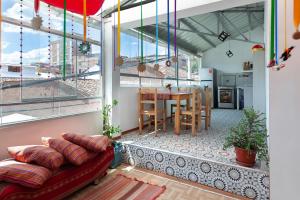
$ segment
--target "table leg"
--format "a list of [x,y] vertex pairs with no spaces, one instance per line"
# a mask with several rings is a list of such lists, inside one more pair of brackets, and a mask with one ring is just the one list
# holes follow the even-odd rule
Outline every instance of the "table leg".
[[181,110],[180,102],[180,98],[178,98],[176,99],[177,103],[175,104],[177,104],[176,108],[175,119],[175,132],[178,136],[180,133],[180,108]]
[[[189,112],[190,108],[190,98],[186,98],[186,108]],[[186,120],[188,121],[190,116],[186,116]],[[186,130],[189,128],[187,124],[185,127]]]

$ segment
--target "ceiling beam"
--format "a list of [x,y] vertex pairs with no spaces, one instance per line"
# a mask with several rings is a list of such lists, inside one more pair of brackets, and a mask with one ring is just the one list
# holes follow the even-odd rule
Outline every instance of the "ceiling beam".
[[217,33],[216,33],[204,25],[197,21],[191,17],[188,18],[192,21],[206,30],[210,33],[216,36],[217,36]]
[[214,13],[217,18],[217,20],[221,23],[222,27],[223,30],[222,30],[219,32],[224,31],[228,33],[228,34],[232,34],[231,33],[227,27],[223,19],[223,18],[220,17],[220,13],[218,12],[216,12]]
[[243,12],[257,13],[264,12],[264,10],[262,9],[257,10],[245,9],[233,9],[229,10],[225,10],[221,12],[226,13],[245,13]]
[[249,12],[245,13],[247,14],[248,22],[250,29],[251,30],[253,30],[253,26],[251,17],[251,13]]
[[[183,50],[194,55],[196,55],[198,51],[202,52],[202,50],[190,44],[189,43],[187,48],[187,43],[183,40],[181,38],[177,37],[177,44],[178,48]],[[151,26],[148,26],[144,27],[144,33],[147,37],[148,34],[150,40],[155,41],[156,36],[155,33],[155,28]],[[159,28],[159,40],[167,44],[167,32],[163,29]],[[140,30],[141,29],[137,28],[132,30],[136,31],[135,32],[140,34]],[[170,34],[170,40],[173,41],[174,41],[174,35],[172,34]],[[166,37],[162,37],[163,34]],[[173,46],[172,44],[171,42],[171,46]]]
[[256,15],[254,14],[256,13],[252,13],[252,15],[253,17],[262,29],[263,31],[264,29],[264,22],[262,19],[262,21],[258,19]]
[[[230,38],[231,40],[245,42],[259,44],[264,44],[263,42],[253,41],[249,40],[247,41],[243,39],[235,38]],[[218,38],[217,37],[219,36],[214,34],[208,33],[197,31],[203,35],[214,37]],[[180,28],[179,30],[177,27],[177,31],[181,31],[193,33],[195,33],[197,32],[187,29]],[[169,26],[163,25],[159,25],[160,28],[164,28],[164,29],[168,27]],[[173,30],[175,29],[174,26],[170,25],[170,29]],[[155,27],[155,25],[150,25],[151,27]],[[226,29],[225,31],[227,32]]]
[[237,31],[241,37],[242,36],[247,42],[248,40],[248,39],[235,25],[221,12],[220,11],[221,16],[236,30],[234,31]]
[[204,35],[199,32],[192,24],[185,19],[181,19],[181,22],[186,26],[192,30],[195,31],[198,36],[199,37],[207,42],[210,46],[215,47],[217,46],[209,39]]
[[[177,27],[176,29],[177,31],[181,31],[186,32],[195,33],[195,31],[189,29],[179,28]],[[166,26],[165,23],[161,23],[163,24],[159,24],[159,27],[164,28],[168,28],[167,24]],[[170,29],[174,30],[176,28],[172,25],[170,25]],[[154,27],[156,26],[154,25],[149,25]]]

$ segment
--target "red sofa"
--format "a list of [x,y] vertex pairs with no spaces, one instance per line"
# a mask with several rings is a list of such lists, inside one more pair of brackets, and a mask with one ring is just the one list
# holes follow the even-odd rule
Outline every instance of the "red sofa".
[[66,165],[54,173],[54,175],[44,184],[42,188],[36,189],[29,188],[25,187],[15,184],[0,182],[0,200],[8,200],[12,199],[17,200],[55,200],[62,199],[67,196],[81,188],[87,185],[100,177],[105,176],[106,172],[110,165],[114,157],[114,152],[113,147],[108,147],[107,150],[101,153],[93,159],[79,166]]

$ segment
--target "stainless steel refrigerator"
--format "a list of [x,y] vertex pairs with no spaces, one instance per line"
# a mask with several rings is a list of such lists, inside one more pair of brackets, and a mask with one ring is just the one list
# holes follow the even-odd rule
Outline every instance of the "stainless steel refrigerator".
[[200,84],[202,88],[207,87],[212,89],[212,106],[213,108],[217,108],[218,104],[218,95],[217,97],[218,91],[218,81],[220,78],[219,74],[217,70],[213,68],[201,68],[200,71],[200,76],[201,82]]

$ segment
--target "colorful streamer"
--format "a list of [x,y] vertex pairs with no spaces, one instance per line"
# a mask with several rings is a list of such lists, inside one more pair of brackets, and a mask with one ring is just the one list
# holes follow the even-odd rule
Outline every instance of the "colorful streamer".
[[299,29],[300,23],[300,0],[294,0],[294,18],[293,22],[294,20],[295,33],[293,34],[293,38],[297,40],[300,39],[300,33]]
[[158,62],[158,0],[156,0],[156,65]]
[[140,23],[141,29],[140,33],[141,41],[141,58],[140,62],[138,66],[138,71],[140,72],[144,72],[146,69],[146,65],[144,63],[143,45],[143,34],[144,30],[142,29],[144,29],[143,24],[143,0],[141,0],[140,3],[141,11],[140,16],[141,14],[141,25]]
[[177,0],[174,0],[174,56],[175,54],[174,63],[177,59]]
[[87,19],[86,21],[87,13],[86,15],[87,11],[86,5],[87,7],[86,2],[86,0],[83,0],[83,24],[84,28],[83,26],[84,32],[84,37],[83,38],[85,43],[87,39],[86,35],[87,31]]
[[291,56],[291,53],[294,48],[294,46],[288,47],[287,40],[287,0],[284,0],[284,48],[283,53],[282,53],[280,58],[282,62],[280,67],[281,68],[285,67],[285,64],[283,62],[287,61]]
[[160,68],[158,61],[158,40],[159,42],[158,35],[158,30],[159,32],[158,27],[158,0],[156,2],[156,55],[154,69],[155,71],[159,71],[159,66]]
[[141,7],[140,5],[141,9],[141,19],[140,23],[142,24],[140,24],[141,28],[141,63],[144,63],[143,48],[143,30],[144,32],[143,28],[144,30],[143,23],[143,3],[142,5],[143,0],[141,0],[141,5],[140,3]]
[[[2,0],[0,0],[0,67],[2,63]],[[1,74],[0,76],[1,78]]]
[[118,23],[117,38],[117,42],[118,40],[117,45],[117,51],[119,58],[121,55],[121,44],[120,40],[121,38],[121,34],[120,19],[120,9],[121,7],[120,0],[118,0]]
[[67,0],[64,0],[64,32],[63,43],[64,41],[63,48],[64,53],[63,58],[63,80],[66,80],[66,32],[67,30],[66,31],[67,26],[66,28],[67,23],[66,25],[67,15],[66,9],[67,7]]
[[167,0],[167,27],[168,25],[167,32],[168,48],[168,60],[166,62],[166,66],[169,67],[171,66],[170,55],[170,4],[169,0]]
[[270,32],[270,56],[269,54],[270,58],[269,57],[270,61],[268,65],[269,68],[274,66],[275,64],[275,58],[274,60],[275,54],[274,43],[275,37],[274,39],[275,31],[275,0],[271,0],[271,15]]
[[167,0],[167,27],[168,25],[167,33],[168,31],[167,35],[168,34],[167,38],[168,42],[168,60],[170,60],[170,10],[169,5],[170,7],[169,2],[169,0]]
[[274,8],[275,14],[275,64],[278,65],[279,56],[278,55],[278,0],[275,0],[275,10]]
[[121,13],[120,15],[121,9],[121,4],[120,0],[118,0],[118,19],[117,36],[117,57],[115,63],[116,65],[121,66],[124,62],[123,58],[121,56]]

